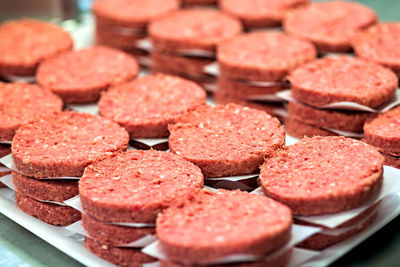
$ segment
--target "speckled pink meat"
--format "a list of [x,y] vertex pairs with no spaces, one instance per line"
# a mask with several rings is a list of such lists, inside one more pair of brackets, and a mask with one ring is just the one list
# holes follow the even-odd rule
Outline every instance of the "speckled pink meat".
[[182,49],[199,49],[203,50],[214,51],[218,43],[226,39],[236,36],[242,31],[242,27],[240,21],[233,18],[218,11],[209,9],[187,9],[178,11],[159,19],[154,20],[149,26],[149,34],[155,48],[159,50],[176,51]]
[[82,206],[86,213],[100,221],[109,222],[133,222],[154,223],[158,213],[172,204],[182,203],[190,197],[203,186],[203,176],[199,168],[178,156],[171,153],[151,150],[141,151],[132,150],[106,159],[89,166],[85,171],[79,183],[79,189]]
[[353,102],[371,107],[377,107],[390,99],[394,94],[398,85],[398,78],[391,70],[374,63],[369,62],[352,57],[340,56],[342,57],[329,57],[316,60],[306,64],[298,68],[291,73],[288,78],[292,86],[292,96],[299,101],[315,107],[321,107],[328,104],[336,102],[345,101]]
[[357,56],[381,64],[390,68],[400,77],[400,37],[400,22],[388,22],[378,24],[359,34],[353,39],[353,47]]
[[188,264],[195,264],[206,263],[219,258],[233,254],[266,254],[283,246],[290,238],[292,220],[290,210],[285,206],[268,198],[240,191],[219,190],[215,192],[202,191],[191,200],[182,205],[172,207],[164,211],[157,219],[156,232],[162,247],[168,258],[172,261]]
[[239,175],[256,172],[263,161],[264,157],[269,155],[284,144],[284,130],[277,119],[260,110],[253,109],[234,104],[214,106],[202,106],[190,112],[179,120],[178,123],[169,126],[170,133],[169,144],[170,150],[174,153],[192,162],[201,168],[205,177],[215,177]]
[[12,149],[12,156],[16,167],[20,173],[26,176],[38,178],[63,177],[80,177],[83,173],[84,168],[88,165],[94,162],[123,150],[127,149],[129,138],[128,133],[122,128],[115,123],[97,116],[83,113],[69,112],[55,113],[50,116],[44,116],[39,119],[20,127],[13,140]]
[[377,20],[377,16],[372,9],[360,3],[349,1],[328,1],[320,3],[312,3],[288,13],[285,17],[283,23],[284,29],[287,33],[301,37],[311,41],[315,44],[320,52],[347,52],[351,50],[351,39],[360,31],[374,24]]
[[220,7],[223,12],[224,12],[240,19],[246,28],[256,28],[275,27],[280,26],[281,23],[285,14],[291,10],[300,6],[307,4],[310,1],[306,0],[254,0],[250,1],[236,0],[222,0],[218,2]]
[[101,92],[105,90],[110,86],[133,79],[137,76],[139,68],[137,62],[132,56],[117,50],[103,46],[95,46],[65,53],[57,57],[47,60],[40,64],[37,73],[37,81],[41,86],[50,90],[61,97],[67,103],[82,103],[93,102],[99,99]]
[[99,102],[99,111],[100,115],[116,122],[125,128],[130,134],[130,138],[159,138],[168,136],[168,124],[173,123],[180,117],[198,106],[205,104],[206,100],[206,93],[202,88],[193,82],[178,77],[160,74],[142,77],[129,83],[125,83],[112,88],[107,92],[103,94]]
[[267,196],[287,205],[291,208],[294,214],[307,216],[334,213],[359,207],[363,203],[371,198],[380,187],[382,183],[383,163],[383,158],[375,148],[357,140],[341,137],[315,137],[313,138],[305,138],[296,144],[283,149],[266,159],[261,171],[259,182]]
[[45,59],[55,56],[62,52],[67,51],[72,49],[73,45],[72,39],[67,32],[56,26],[48,23],[30,19],[21,19],[23,20],[10,21],[5,23],[0,26],[0,55],[0,74],[26,76],[34,75],[37,65]]
[[284,118],[284,124],[286,133],[296,138],[301,139],[304,137],[325,136],[334,136],[338,135],[334,133],[317,127],[313,125],[307,124],[297,120],[289,117],[290,118]]
[[220,72],[222,76],[237,79],[263,81],[284,81],[288,72],[316,57],[316,50],[312,44],[299,38],[291,36],[278,32],[271,31],[269,32],[257,32],[241,35],[235,38],[222,42],[218,48],[217,57]]
[[12,141],[16,131],[23,123],[45,114],[50,114],[54,112],[62,110],[63,103],[57,96],[51,93],[51,91],[44,89],[38,86],[24,83],[0,83],[0,141]]

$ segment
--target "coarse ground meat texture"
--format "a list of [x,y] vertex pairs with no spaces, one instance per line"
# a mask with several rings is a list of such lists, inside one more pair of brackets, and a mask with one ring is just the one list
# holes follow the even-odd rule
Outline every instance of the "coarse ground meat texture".
[[244,25],[247,29],[255,28],[276,27],[281,25],[284,15],[290,10],[306,4],[310,1],[306,0],[253,0],[249,1],[235,0],[219,0],[219,6],[223,12],[225,12],[228,14],[241,20]]
[[159,17],[162,17],[173,11],[178,9],[180,4],[178,0],[97,0],[93,6],[93,12],[96,18],[96,22],[99,23],[108,25],[121,26],[136,28],[146,28],[147,24],[152,20]]
[[288,78],[291,83],[292,89],[292,96],[298,101],[316,107],[321,107],[336,102],[344,101],[353,102],[370,107],[375,108],[389,100],[395,93],[398,83],[398,77],[389,69],[374,63],[347,56],[340,57],[327,57],[313,61],[302,66],[291,72]]
[[75,196],[79,194],[78,185],[78,180],[39,180],[22,175],[12,170],[13,182],[15,187],[15,191],[21,194],[32,198],[37,200],[48,201],[62,202]]
[[127,248],[113,247],[108,245],[102,244],[102,243],[89,238],[85,238],[84,246],[93,253],[98,256],[116,265],[123,267],[142,267],[146,263],[153,262],[157,260],[152,257],[142,253],[140,249],[132,248]]
[[357,56],[367,60],[370,60],[390,68],[400,77],[400,49],[399,51],[400,43],[400,22],[385,22],[372,27],[356,35],[352,42],[355,53]]
[[73,43],[72,39],[68,33],[56,26],[48,23],[30,19],[22,19],[3,23],[0,27],[0,34],[2,37],[0,40],[0,74],[6,75],[27,76],[33,76],[39,63],[48,58],[53,57],[65,51],[73,49]]
[[217,85],[218,89],[217,90],[225,95],[237,98],[246,99],[252,96],[265,95],[272,95],[282,90],[287,89],[282,82],[282,86],[260,86],[252,84],[247,81],[241,80],[237,80],[226,78],[222,76],[218,76],[217,81]]
[[129,142],[129,135],[125,130],[115,123],[103,118],[89,114],[72,112],[62,112],[47,116],[44,116],[37,120],[31,122],[20,127],[13,140],[12,149],[12,154],[13,160],[18,172],[26,176],[37,178],[66,177],[81,177],[85,167],[94,162],[123,150],[126,150]]
[[367,143],[372,145],[376,147],[380,150],[386,153],[390,154],[399,155],[400,151],[400,105],[398,107],[380,114],[377,117],[366,122],[364,126],[364,132],[365,138]]
[[272,117],[265,112],[258,110],[234,104],[220,105],[215,107],[207,106],[201,106],[185,115],[175,124],[169,126],[170,135],[169,142],[169,147],[172,152],[192,162],[196,165],[200,167],[205,177],[218,177],[248,174],[258,171],[259,166],[263,163],[264,158],[272,153],[283,145],[285,140],[284,130],[277,118]]
[[126,129],[129,133],[131,138],[160,138],[169,136],[168,125],[174,122],[189,111],[197,107],[206,103],[206,93],[202,88],[193,82],[174,76],[159,74],[139,78],[129,83],[125,83],[112,88],[107,92],[103,94],[99,102],[99,114],[104,117],[116,122]]
[[42,115],[49,114],[62,110],[63,104],[61,100],[49,90],[42,88],[38,86],[25,83],[0,83],[0,141],[12,141],[13,138],[17,129],[24,123]]
[[301,103],[297,102],[289,102],[288,106],[287,106],[290,117],[301,122],[323,128],[328,128],[359,133],[363,131],[363,127],[365,122],[368,118],[370,118],[375,114],[364,112],[358,112],[342,111],[322,109],[317,109]]
[[318,137],[304,138],[299,142],[278,151],[266,160],[261,169],[259,180],[265,194],[274,199],[289,206],[294,214],[306,216],[327,214],[331,214],[356,208],[368,200],[380,189],[383,179],[383,158],[375,148],[360,141],[342,137]]
[[386,165],[394,167],[400,169],[400,157],[398,156],[393,156],[388,154],[382,153],[381,153],[385,160],[384,163],[384,165]]
[[29,197],[23,195],[16,192],[15,194],[16,204],[20,209],[28,214],[37,218],[42,221],[46,222],[46,223],[58,226],[66,226],[72,224],[80,219],[80,212],[75,209],[71,207],[58,205],[57,204],[42,202],[33,199]]
[[285,32],[297,36],[304,38],[312,42],[316,45],[319,52],[346,52],[351,51],[351,39],[360,31],[369,27],[377,22],[377,16],[371,8],[359,3],[347,1],[328,1],[330,2],[314,3],[304,6],[290,12],[284,17],[283,24]]
[[171,72],[180,73],[186,73],[190,75],[206,75],[204,68],[215,61],[214,59],[203,58],[199,57],[193,57],[176,55],[156,51],[152,51],[151,55],[152,67],[159,69],[166,69]]
[[231,191],[219,189],[215,192],[201,191],[192,199],[182,205],[174,206],[166,210],[157,218],[156,231],[161,246],[169,260],[185,264],[202,264],[233,254],[247,254],[264,255],[280,248],[290,240],[292,220],[290,210],[285,206],[266,197],[251,194],[237,190]]
[[142,228],[123,226],[117,225],[104,223],[97,220],[85,214],[82,214],[82,225],[91,238],[103,244],[114,246],[119,246],[127,244],[142,238],[147,235],[153,235],[155,232],[155,227],[140,227]]
[[154,223],[159,212],[173,204],[184,202],[203,187],[203,176],[199,168],[178,156],[171,153],[152,150],[141,151],[137,150],[132,150],[103,160],[87,167],[79,183],[79,189],[82,206],[86,213],[98,220],[105,222],[129,222]]
[[240,21],[222,13],[220,11],[208,9],[188,9],[175,12],[169,15],[151,22],[149,26],[149,32],[154,48],[169,51],[177,51],[187,49],[197,49],[209,51],[215,51],[217,45],[222,41],[236,36],[241,33],[242,29]]
[[316,50],[312,44],[299,38],[275,31],[267,32],[255,32],[241,35],[235,38],[223,41],[218,47],[217,56],[218,63],[221,76],[237,79],[261,81],[285,81],[288,73],[292,70],[316,57]]
[[40,64],[37,73],[37,81],[41,86],[50,90],[61,97],[65,103],[83,103],[94,102],[99,99],[101,92],[112,86],[135,78],[138,74],[139,69],[138,64],[134,57],[123,52],[115,49],[103,46],[93,46],[91,47],[65,53],[57,57],[47,60]]
[[307,124],[292,118],[284,118],[284,125],[286,133],[296,138],[301,139],[304,137],[325,136],[337,136],[338,134],[316,127],[317,126]]
[[320,233],[315,234],[295,246],[297,247],[314,250],[323,250],[326,248],[336,244],[347,239],[360,232],[367,228],[367,227],[373,223],[377,216],[377,213],[375,213],[362,223],[353,228],[348,230],[341,234],[337,235],[331,235]]
[[[235,263],[227,264],[212,265],[210,266],[217,267],[282,267],[286,266],[289,261],[291,257],[292,252],[292,248],[272,258],[263,259],[258,261],[250,262]],[[198,267],[205,266],[203,265],[184,265],[177,263],[164,260],[160,260],[160,267]]]

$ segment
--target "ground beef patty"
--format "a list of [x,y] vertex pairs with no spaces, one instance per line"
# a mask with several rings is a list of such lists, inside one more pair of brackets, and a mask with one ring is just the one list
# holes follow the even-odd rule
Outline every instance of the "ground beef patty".
[[398,156],[393,156],[388,154],[382,153],[381,153],[382,155],[385,159],[384,164],[390,166],[400,169],[400,157]]
[[149,150],[144,151],[132,150],[103,160],[87,167],[79,183],[79,189],[82,206],[87,214],[103,222],[131,222],[154,223],[158,213],[172,204],[183,202],[203,186],[203,176],[199,168],[188,162],[180,157],[168,152]]
[[99,111],[100,115],[116,122],[125,128],[130,134],[130,138],[159,138],[168,136],[168,125],[174,122],[184,114],[198,106],[205,104],[206,100],[206,94],[204,90],[193,82],[178,77],[160,74],[139,78],[129,83],[125,83],[112,88],[107,92],[103,94],[99,102]]
[[48,116],[44,116],[39,119],[20,127],[13,140],[12,149],[12,156],[16,167],[20,173],[26,176],[37,178],[66,177],[80,177],[83,173],[84,168],[88,165],[103,158],[114,154],[119,151],[127,149],[129,138],[128,133],[122,128],[115,123],[97,116],[83,113],[69,112],[62,112]]
[[25,196],[16,192],[15,194],[16,204],[21,210],[27,213],[32,216],[36,217],[42,221],[53,225],[62,226],[66,226],[72,224],[80,219],[80,212],[75,209],[71,207],[65,206],[49,203],[37,201],[32,198]]
[[263,161],[264,157],[269,155],[284,144],[284,130],[277,119],[260,110],[253,109],[234,104],[220,105],[215,107],[207,106],[201,106],[185,115],[175,124],[169,126],[170,133],[169,144],[170,150],[174,153],[181,156],[199,166],[206,177],[217,177],[249,174],[257,171]]
[[351,57],[342,56],[340,57],[329,57],[316,60],[306,64],[298,68],[291,73],[288,78],[291,83],[292,89],[292,96],[299,101],[315,107],[321,107],[328,104],[336,102],[345,101],[353,102],[374,108],[389,100],[394,94],[398,85],[398,78],[391,70],[374,63],[372,63]]
[[254,28],[273,27],[280,26],[284,16],[288,11],[292,9],[308,3],[308,0],[253,0],[249,1],[235,0],[222,0],[218,2],[222,11],[232,16],[240,19],[246,28]]
[[84,246],[88,249],[93,253],[102,258],[112,263],[122,267],[142,267],[146,263],[153,262],[157,260],[153,258],[143,253],[142,253],[140,249],[130,248],[126,248],[114,247],[103,244],[102,243],[89,238],[85,238]]
[[74,180],[39,180],[22,175],[12,170],[13,182],[15,186],[15,191],[25,196],[27,196],[37,200],[48,201],[62,202],[75,196],[79,194],[78,187],[78,181]]
[[387,153],[387,154],[400,155],[400,106],[381,114],[377,117],[368,121],[364,126],[364,133],[366,142],[376,147],[381,151]]
[[351,39],[360,31],[372,25],[377,21],[377,17],[374,11],[368,7],[362,4],[354,2],[336,1],[330,1],[323,3],[312,3],[288,13],[285,17],[283,22],[284,30],[288,33],[301,37],[313,42],[317,47],[320,52],[346,52],[351,50]]
[[356,55],[367,60],[370,60],[388,67],[392,69],[400,77],[400,49],[399,51],[400,43],[400,22],[388,22],[386,23],[381,23],[357,35],[353,40],[353,45]]
[[288,111],[291,118],[295,119],[304,123],[324,128],[328,128],[359,133],[363,131],[364,124],[367,119],[373,116],[373,114],[364,112],[359,112],[341,111],[331,110],[317,109],[301,103],[297,102],[289,102],[288,106]]
[[51,91],[44,89],[38,86],[24,83],[0,83],[0,141],[12,141],[16,131],[23,123],[45,114],[49,114],[62,110],[63,103],[57,96],[51,93]]
[[6,75],[31,76],[35,74],[36,68],[43,60],[57,55],[62,52],[67,51],[72,49],[73,45],[72,39],[67,32],[56,26],[48,23],[30,19],[21,19],[23,20],[11,21],[5,23],[0,26],[0,34],[2,37],[0,40],[0,74]]
[[49,89],[61,97],[67,103],[82,103],[93,102],[99,99],[101,92],[105,90],[110,86],[135,78],[137,76],[139,68],[135,59],[126,53],[111,48],[100,46],[95,46],[91,47],[69,52],[43,62],[38,68],[37,77],[38,83],[43,87]]
[[149,26],[149,32],[153,45],[156,49],[174,52],[175,51],[187,49],[198,49],[211,51],[215,51],[217,44],[223,40],[236,36],[243,30],[239,21],[216,10],[206,9],[187,9],[178,11],[159,19],[154,20]]
[[171,261],[187,264],[195,264],[206,263],[219,258],[233,254],[252,254],[259,255],[266,254],[282,247],[290,239],[292,220],[290,210],[285,206],[268,198],[239,191],[218,190],[215,192],[201,191],[194,198],[183,205],[171,207],[163,212],[157,219],[156,232],[163,250]]
[[289,206],[294,214],[306,216],[334,213],[356,208],[373,196],[382,184],[383,158],[375,148],[357,140],[341,137],[315,137],[313,138],[305,138],[293,145],[278,151],[271,157],[267,158],[261,169],[259,181],[266,195],[279,201]]
[[151,235],[155,233],[155,227],[140,227],[142,228],[134,227],[123,226],[112,224],[108,224],[97,220],[86,214],[82,214],[82,225],[91,238],[103,244],[114,246],[119,246],[127,244],[142,238],[147,235]]
[[289,117],[290,118],[284,118],[284,124],[286,133],[296,138],[301,139],[304,137],[325,136],[336,136],[337,134],[317,127],[313,125],[307,124],[297,120]]
[[312,44],[296,37],[286,35],[282,33],[272,31],[270,32],[256,32],[242,35],[232,39],[227,40],[221,43],[218,48],[217,57],[220,72],[222,76],[237,79],[263,81],[284,81],[289,71],[315,58],[316,56],[316,50]]

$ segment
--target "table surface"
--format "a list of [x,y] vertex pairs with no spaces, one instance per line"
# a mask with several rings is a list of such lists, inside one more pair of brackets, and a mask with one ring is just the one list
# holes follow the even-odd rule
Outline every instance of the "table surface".
[[[19,266],[23,267],[50,266],[66,266],[73,267],[82,265],[59,250],[55,248],[4,216],[0,214],[0,266]],[[396,266],[400,265],[400,232],[399,228],[400,222],[400,216],[386,226],[332,265],[333,266],[367,266],[369,267]],[[377,11],[382,21],[400,21],[400,0],[358,0],[368,5]]]

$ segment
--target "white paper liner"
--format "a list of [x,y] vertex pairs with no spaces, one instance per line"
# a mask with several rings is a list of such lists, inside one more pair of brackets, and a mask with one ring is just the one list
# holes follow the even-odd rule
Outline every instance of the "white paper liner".
[[[295,245],[306,239],[311,236],[317,233],[321,230],[320,228],[307,226],[297,225],[292,225],[292,231],[291,238],[286,245],[281,248],[275,252],[264,256],[255,255],[247,254],[234,254],[215,260],[211,261],[206,265],[217,264],[239,263],[242,262],[252,262],[270,258],[275,257],[286,251]],[[160,245],[159,241],[156,241],[142,249],[142,252],[151,256],[158,259],[167,260],[167,256]]]
[[204,179],[208,180],[217,181],[223,180],[232,181],[237,181],[244,180],[252,178],[256,178],[260,175],[258,174],[250,174],[248,175],[242,175],[226,177],[207,178]]
[[10,169],[9,168],[4,166],[0,166],[0,172],[7,172],[12,170]]
[[342,136],[348,137],[359,138],[363,138],[364,136],[364,134],[363,133],[359,133],[347,131],[334,129],[330,128],[326,128],[322,127],[320,128],[330,132],[335,133]]
[[[115,246],[118,247],[125,247],[142,248],[150,244],[156,240],[156,238],[152,235],[147,235],[139,239],[126,244]],[[64,228],[72,232],[74,232],[83,236],[87,237],[92,238],[87,232],[82,225],[82,221],[80,220]]]
[[[374,109],[370,107],[356,103],[352,102],[348,102],[344,101],[332,103],[319,108],[322,109],[347,110],[348,111],[359,111],[375,113],[384,112],[389,110],[395,107],[400,104],[400,90],[397,88],[395,95],[388,101],[382,105]],[[291,90],[284,90],[275,94],[283,100],[291,102],[296,102],[297,100],[291,96]]]
[[146,145],[150,147],[161,144],[168,143],[168,138],[151,138],[143,139],[145,138],[141,138],[139,139],[132,139],[135,141]]
[[285,145],[288,146],[293,145],[299,141],[300,141],[300,140],[296,138],[291,136],[286,133],[285,138]]
[[[106,224],[116,225],[123,226],[138,228],[152,227],[156,227],[154,223],[139,223],[119,222],[113,222],[111,223],[107,222],[103,222]],[[84,214],[86,214],[82,207],[80,199],[80,197],[79,195],[64,201],[64,202],[66,205],[76,209],[77,210]]]
[[274,102],[282,102],[282,99],[275,94],[268,94],[264,95],[252,95],[247,97],[246,99],[252,101],[257,101]]
[[86,104],[68,104],[67,107],[74,111],[81,113],[86,113],[94,115],[99,115],[99,111],[97,103],[90,103]]
[[[12,154],[9,154],[1,158],[0,159],[0,163],[4,165],[8,168],[19,173],[20,173],[16,167],[14,163],[12,158]],[[57,179],[66,180],[78,180],[81,178],[79,177],[52,177],[48,178],[41,178],[39,179],[46,180],[59,180]]]
[[24,76],[6,75],[1,75],[2,78],[7,81],[12,82],[32,83],[35,83],[36,81],[36,77],[34,76]]
[[12,145],[12,141],[0,141],[0,145]]

